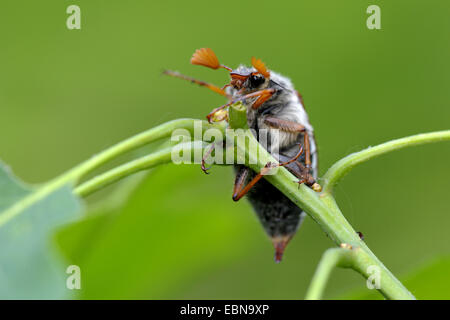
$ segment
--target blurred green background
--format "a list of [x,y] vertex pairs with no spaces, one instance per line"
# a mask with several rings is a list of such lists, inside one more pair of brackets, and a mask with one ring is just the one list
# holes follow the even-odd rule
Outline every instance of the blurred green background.
[[[230,66],[250,62],[251,55],[262,58],[270,68],[290,77],[302,95],[319,143],[320,165],[322,174],[332,163],[351,152],[395,138],[423,132],[450,128],[450,3],[442,1],[257,1],[106,1],[96,0],[34,1],[2,0],[0,4],[0,158],[11,166],[17,175],[32,184],[46,181],[118,141],[163,122],[180,117],[203,118],[213,108],[223,104],[223,97],[179,80],[161,76],[161,70],[168,68],[222,85],[228,81],[227,73],[189,65],[189,58],[198,47],[211,47],[222,62]],[[291,243],[281,264],[273,263],[273,249],[246,200],[234,204],[231,199],[232,168],[214,167],[210,175],[204,175],[198,166],[185,167],[170,165],[154,170],[140,181],[128,179],[119,188],[88,199],[92,218],[60,233],[60,244],[70,262],[82,266],[82,298],[243,299],[303,299],[306,288],[323,251],[333,244],[309,217]],[[366,242],[393,273],[402,278],[432,260],[449,253],[450,199],[450,144],[443,143],[418,147],[389,154],[358,167],[337,188],[337,199],[344,213],[356,230],[363,232]],[[363,278],[349,270],[335,270],[326,292],[326,298],[340,298],[364,286]],[[72,4],[81,6],[82,30],[66,29],[66,7]],[[371,3],[381,6],[381,30],[368,30],[366,9]],[[450,298],[450,288],[442,287],[423,293],[410,289],[420,297]],[[436,277],[449,282],[450,270],[442,267]],[[115,199],[118,205],[103,206],[102,198]],[[131,198],[125,202],[118,201],[126,190]]]

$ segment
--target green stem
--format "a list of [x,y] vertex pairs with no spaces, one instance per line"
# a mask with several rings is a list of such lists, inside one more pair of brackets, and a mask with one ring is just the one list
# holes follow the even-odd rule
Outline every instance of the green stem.
[[415,135],[390,141],[349,155],[335,163],[326,173],[322,178],[323,184],[323,194],[332,193],[334,187],[341,178],[353,168],[359,164],[378,156],[392,151],[401,149],[412,146],[428,143],[450,140],[450,130],[440,131]]
[[[84,197],[111,184],[120,180],[132,174],[155,167],[155,166],[172,162],[171,161],[173,148],[169,147],[126,163],[105,172],[87,181],[76,187],[74,191],[77,195]],[[193,155],[197,149],[198,150],[204,151],[204,147],[202,143],[197,141],[193,143],[186,143],[186,147],[183,148],[184,143],[177,145],[188,151]]]
[[329,278],[332,271],[335,267],[346,267],[351,264],[352,257],[353,251],[341,248],[333,248],[327,250],[323,255],[315,272],[312,279],[305,298],[307,300],[317,300],[321,299],[325,288]]
[[[328,197],[320,197],[320,195],[303,184],[302,184],[299,189],[295,181],[299,180],[283,167],[279,167],[276,172],[272,172],[264,177],[282,192],[316,221],[331,239],[339,246],[343,244],[348,244],[355,248],[361,248],[364,254],[365,262],[364,267],[374,266],[378,268],[382,282],[382,286],[378,289],[386,298],[393,299],[414,299],[414,297],[376,257],[364,243],[342,214],[331,195]],[[244,134],[238,135],[236,148],[238,149],[237,155],[242,158],[236,160],[249,159],[246,162],[249,167],[256,172],[260,172],[267,162],[276,162],[276,161],[258,142],[249,130],[245,130]],[[354,269],[367,275],[367,270],[359,269]],[[253,153],[249,153],[249,150],[258,150]]]
[[344,243],[340,248],[336,248],[328,249],[323,255],[312,279],[306,295],[306,300],[317,300],[322,298],[325,287],[331,273],[335,267],[350,268],[356,271],[366,278],[371,285],[370,289],[382,288],[390,284],[388,279],[378,265],[373,264],[372,257],[365,249],[357,247],[353,247]]
[[[344,217],[338,207],[332,194],[334,187],[341,178],[353,168],[357,165],[382,154],[392,151],[416,145],[441,141],[450,140],[450,130],[442,131],[415,135],[387,142],[352,154],[335,163],[326,173],[323,178],[323,191],[320,196],[321,200],[334,212],[334,218]],[[400,289],[404,287],[381,262],[376,257],[361,240],[360,245],[363,250],[357,255],[353,254],[352,256],[354,260],[352,264],[353,268],[362,274],[367,276],[367,270],[372,265],[380,267],[381,286],[383,290],[379,290],[388,298],[394,297],[388,293],[395,293],[395,296],[409,298],[403,294],[407,292]],[[345,222],[341,221],[342,225],[348,228]]]
[[[348,244],[355,248],[360,248],[357,255],[353,253],[354,261],[350,266],[368,278],[367,270],[371,265],[379,268],[382,286],[379,290],[386,297],[392,299],[414,299],[411,294],[377,258],[363,242],[342,214],[330,192],[317,193],[303,185],[299,189],[293,181],[298,180],[284,168],[279,168],[276,174],[266,176],[265,178],[279,189],[295,203],[308,213],[322,228],[337,245]],[[357,164],[383,153],[410,145],[446,139],[448,132],[444,132],[421,135],[393,141],[352,155],[338,162],[343,165],[343,169],[336,165],[328,173],[325,185],[329,191],[340,177]],[[169,162],[169,149],[155,154],[138,159],[107,172],[87,182],[75,190],[81,195],[85,195],[101,188],[106,185],[135,172],[162,163]],[[259,144],[249,130],[245,130],[243,134],[237,135],[236,148],[237,161],[245,161],[249,167],[258,173],[267,162],[277,162]],[[230,111],[230,128],[239,128],[243,122],[239,117],[245,117],[245,109],[234,106]],[[250,154],[248,150],[257,150],[255,154]]]
[[[389,142],[351,155],[341,160],[331,167],[324,178],[325,184],[323,193],[319,194],[304,185],[298,188],[295,177],[283,167],[279,168],[264,177],[314,219],[337,245],[345,244],[353,249],[349,266],[369,278],[368,267],[376,266],[380,271],[381,283],[380,291],[386,298],[395,299],[414,299],[413,295],[400,283],[359,238],[357,234],[342,214],[331,193],[333,187],[342,176],[356,165],[378,155],[407,146],[443,140],[450,140],[450,130],[440,132],[418,135]],[[186,129],[190,134],[198,132],[200,141],[205,130],[212,128],[219,129],[223,134],[225,130],[224,124],[213,125],[195,119],[182,119],[169,122],[130,138],[106,150],[46,184],[21,200],[0,215],[0,227],[6,223],[25,208],[40,200],[58,188],[66,184],[75,184],[85,175],[101,165],[122,154],[160,139],[169,137],[175,129]],[[252,134],[246,127],[245,115],[247,111],[242,106],[237,105],[230,108],[229,121],[231,128],[246,128],[235,136],[237,143],[234,149],[235,159],[238,163],[244,163],[254,171],[259,172],[267,162],[277,162],[258,142]],[[139,159],[129,162],[98,176],[76,188],[75,192],[81,195],[86,195],[135,172],[149,168],[159,164],[169,162],[171,153],[169,149],[165,149]],[[332,263],[326,263],[319,270],[325,270],[323,276],[319,271],[317,289],[313,289],[312,297],[317,297],[328,276]],[[339,266],[343,260],[336,257],[327,259]],[[202,145],[189,149],[193,151],[204,147]],[[197,131],[195,124],[197,120],[201,125]]]
[[[277,174],[264,177],[274,185],[318,223],[325,232],[338,246],[342,244],[348,244],[355,248],[359,247],[367,254],[366,267],[375,266],[379,269],[382,280],[382,286],[378,289],[387,299],[414,299],[414,297],[377,258],[364,243],[342,214],[334,201],[331,202],[329,198],[323,199],[315,192],[303,184],[299,189],[294,182],[296,179],[291,173],[284,168],[279,168]],[[269,159],[261,159],[264,160],[274,161]],[[362,273],[368,270],[361,270]]]
[[124,178],[134,173],[154,167],[163,164],[171,162],[171,148],[167,148],[126,163],[99,175],[81,184],[74,189],[74,193],[80,196],[84,197],[107,186]]
[[68,184],[73,185],[85,175],[95,169],[120,155],[161,139],[171,136],[172,132],[177,129],[186,129],[189,133],[203,136],[203,132],[210,128],[216,128],[220,130],[224,128],[223,124],[212,125],[206,122],[194,119],[180,119],[165,123],[161,125],[136,135],[113,146],[79,165],[60,176],[41,186],[29,195],[25,197],[3,212],[0,216],[0,227],[5,224],[25,209],[35,203],[42,199],[49,194],[64,185]]

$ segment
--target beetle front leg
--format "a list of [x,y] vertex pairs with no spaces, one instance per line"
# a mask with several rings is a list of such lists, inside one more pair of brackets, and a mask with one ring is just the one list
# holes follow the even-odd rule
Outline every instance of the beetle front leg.
[[201,167],[202,171],[206,174],[209,174],[208,170],[212,167],[206,167],[206,165],[205,164],[207,159],[215,149],[216,146],[215,143],[211,143],[211,144],[204,154],[201,161]]
[[206,118],[210,122],[212,122],[212,118],[217,112],[226,108],[237,102],[246,100],[247,99],[258,97],[257,98],[253,103],[251,108],[256,109],[258,108],[265,102],[271,98],[276,91],[275,89],[264,89],[248,94],[244,95],[236,99],[235,99],[228,103],[217,108],[216,108],[208,114]]

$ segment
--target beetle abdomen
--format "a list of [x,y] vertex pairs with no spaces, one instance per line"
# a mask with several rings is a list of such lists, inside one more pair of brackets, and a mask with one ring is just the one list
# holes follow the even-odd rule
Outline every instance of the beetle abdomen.
[[[294,236],[303,219],[304,215],[303,211],[280,191],[266,180],[262,178],[249,192],[247,196],[265,231],[271,239],[275,248],[275,261],[280,262],[285,248],[290,239]],[[256,175],[252,170],[247,177],[247,183]],[[240,166],[236,166],[236,169],[239,170]]]

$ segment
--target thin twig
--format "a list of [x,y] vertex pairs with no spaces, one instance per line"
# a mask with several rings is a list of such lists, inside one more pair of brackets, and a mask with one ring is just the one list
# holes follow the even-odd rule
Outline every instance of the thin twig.
[[314,274],[307,292],[305,299],[308,300],[318,300],[322,298],[323,294],[325,288],[329,278],[332,271],[336,267],[348,267],[353,263],[351,262],[353,253],[351,250],[342,248],[333,248],[325,251]]
[[390,141],[349,155],[335,163],[332,167],[330,167],[323,177],[321,181],[323,181],[323,194],[332,193],[334,187],[343,176],[356,166],[373,158],[386,153],[404,148],[423,144],[450,140],[450,130],[444,130],[435,132],[419,134]]

